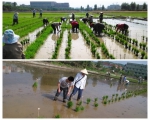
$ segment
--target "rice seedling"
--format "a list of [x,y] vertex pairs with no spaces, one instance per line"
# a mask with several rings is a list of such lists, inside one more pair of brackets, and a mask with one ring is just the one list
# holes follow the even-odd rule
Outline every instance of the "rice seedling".
[[72,101],[68,101],[67,104],[68,108],[71,108],[73,106],[73,102]]
[[60,118],[60,115],[58,114],[54,117],[56,118]]
[[78,106],[76,106],[75,111],[77,112],[81,110],[82,109]]
[[38,88],[37,87],[37,84],[38,86],[37,82],[33,82],[35,83],[31,86],[34,87]]
[[87,104],[89,104],[91,100],[90,98],[87,98]]
[[84,107],[82,105],[80,109],[83,110],[84,110]]
[[98,98],[95,98],[94,101],[97,102]]
[[97,107],[98,107],[98,103],[94,103],[94,106]]

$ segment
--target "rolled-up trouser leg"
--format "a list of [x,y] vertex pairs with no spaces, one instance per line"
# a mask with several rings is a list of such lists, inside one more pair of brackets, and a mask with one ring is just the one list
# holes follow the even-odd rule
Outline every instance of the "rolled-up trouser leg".
[[75,95],[78,90],[78,89],[75,85],[73,91],[71,94],[69,98],[70,102],[71,100],[73,95]]

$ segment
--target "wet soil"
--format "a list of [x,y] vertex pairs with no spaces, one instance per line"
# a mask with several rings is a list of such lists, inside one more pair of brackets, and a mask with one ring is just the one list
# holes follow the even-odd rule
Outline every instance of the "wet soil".
[[[56,92],[58,80],[64,76],[71,76],[69,75],[75,76],[77,72],[71,71],[67,71],[58,69],[54,69],[51,67],[47,68],[43,67],[37,67],[30,65],[22,63],[6,62],[6,60],[3,64],[3,98],[3,118],[39,118],[37,117],[46,118],[53,118],[59,114],[61,118],[147,118],[147,93],[139,95],[126,99],[118,101],[104,105],[102,103],[102,97],[107,94],[110,99],[112,95],[118,93],[120,96],[123,92],[130,91],[141,89],[145,89],[143,88],[147,87],[139,84],[129,84],[126,88],[123,84],[118,84],[118,79],[112,79],[102,76],[89,74],[88,77],[86,87],[83,92],[82,101],[83,101],[82,105],[84,106],[84,111],[75,112],[77,93],[73,98],[73,102],[74,104],[72,108],[68,109],[67,104],[62,102],[62,94],[59,96],[58,101],[53,101],[53,98]],[[99,106],[94,108],[94,99],[98,97],[98,102]],[[33,88],[32,86],[35,80],[38,84],[37,88]],[[89,105],[86,104],[86,99],[91,97],[91,101]]]

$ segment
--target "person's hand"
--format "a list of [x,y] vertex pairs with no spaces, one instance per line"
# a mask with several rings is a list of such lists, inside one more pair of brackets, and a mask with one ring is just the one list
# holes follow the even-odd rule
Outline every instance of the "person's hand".
[[59,94],[61,91],[59,88],[58,90]]
[[71,94],[68,92],[67,95],[68,96]]

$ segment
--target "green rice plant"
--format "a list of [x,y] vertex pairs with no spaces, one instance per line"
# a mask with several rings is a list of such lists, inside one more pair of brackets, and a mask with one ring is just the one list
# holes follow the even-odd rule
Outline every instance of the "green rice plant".
[[38,88],[37,87],[37,84],[38,86],[37,82],[33,82],[35,83],[31,86],[34,87]]
[[80,107],[82,105],[82,101],[81,100],[78,104]]
[[112,102],[110,101],[112,100],[108,100],[108,103]]
[[83,110],[84,110],[84,107],[82,105],[80,109]]
[[77,112],[81,110],[82,109],[78,106],[76,106],[75,111]]
[[94,101],[97,102],[98,98],[95,98]]
[[60,118],[60,115],[58,114],[54,117],[56,118]]
[[67,104],[68,108],[71,108],[73,106],[73,102],[72,101],[68,101]]
[[103,103],[103,104],[107,104],[107,103],[106,99]]
[[90,98],[87,98],[87,104],[89,104],[91,100]]
[[94,106],[97,107],[98,107],[98,103],[94,103]]

